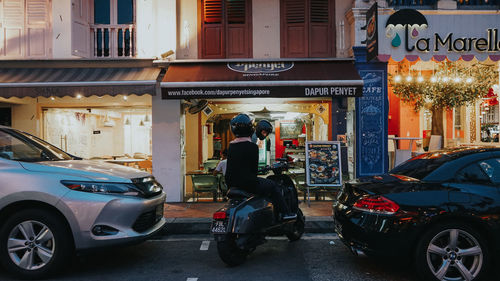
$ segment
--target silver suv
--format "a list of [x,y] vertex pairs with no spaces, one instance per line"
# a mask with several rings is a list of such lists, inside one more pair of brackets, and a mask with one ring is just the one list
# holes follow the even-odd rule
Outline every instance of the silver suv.
[[34,136],[11,128],[0,126],[0,263],[9,271],[23,278],[42,278],[55,272],[65,264],[76,251],[143,240],[160,230],[164,225],[163,208],[166,196],[161,185],[148,173],[119,165],[81,159],[70,155]]

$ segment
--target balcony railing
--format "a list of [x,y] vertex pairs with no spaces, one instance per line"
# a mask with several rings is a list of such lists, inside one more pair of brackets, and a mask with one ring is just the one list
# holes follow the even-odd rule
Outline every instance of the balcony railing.
[[91,25],[91,35],[93,50],[93,56],[97,58],[131,58],[136,56],[136,30],[135,25],[103,25],[97,24],[95,25]]
[[[421,8],[433,8],[437,7],[437,2],[440,0],[388,0],[388,5],[391,7],[400,7]],[[489,8],[497,9],[500,5],[500,0],[455,0],[458,8],[468,8],[491,9]]]

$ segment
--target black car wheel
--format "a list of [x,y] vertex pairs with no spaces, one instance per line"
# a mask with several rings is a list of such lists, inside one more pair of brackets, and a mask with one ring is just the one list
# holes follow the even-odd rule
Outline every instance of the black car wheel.
[[485,275],[488,268],[489,260],[489,254],[486,242],[480,234],[472,228],[462,223],[446,223],[448,224],[438,225],[429,230],[418,243],[416,255],[416,267],[418,272],[423,280],[478,280]]
[[63,223],[58,216],[51,212],[39,209],[27,209],[16,213],[6,220],[4,224],[0,227],[0,263],[10,272],[22,278],[28,279],[43,278],[55,272],[62,267],[68,261],[72,251],[72,242],[71,233],[65,228]]

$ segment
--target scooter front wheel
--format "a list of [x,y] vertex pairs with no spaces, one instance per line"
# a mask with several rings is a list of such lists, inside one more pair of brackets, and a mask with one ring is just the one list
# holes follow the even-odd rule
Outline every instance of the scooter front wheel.
[[305,218],[300,208],[298,208],[296,221],[293,226],[292,231],[286,233],[286,235],[290,241],[295,241],[300,239],[304,232],[305,228]]
[[223,241],[217,241],[217,247],[219,256],[227,265],[232,266],[236,266],[241,264],[245,262],[246,258],[249,253],[247,250],[240,249],[236,244],[236,236],[233,234],[228,234]]

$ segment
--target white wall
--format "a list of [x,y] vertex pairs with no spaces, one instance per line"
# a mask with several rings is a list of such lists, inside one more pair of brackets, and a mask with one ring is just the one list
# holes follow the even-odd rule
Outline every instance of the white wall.
[[52,53],[52,57],[56,59],[72,58],[71,51],[71,23],[72,25],[71,16],[71,1],[67,0],[52,0],[52,25],[53,29],[52,36],[52,45],[53,49]]
[[137,9],[136,10],[137,38],[137,44],[138,52],[137,56],[140,58],[148,58],[161,57],[161,54],[169,50],[175,50],[176,46],[176,0],[136,0]]
[[253,44],[253,58],[280,58],[280,7],[279,0],[253,0],[252,2]]
[[163,186],[167,194],[167,202],[182,202],[182,179],[181,166],[180,121],[181,117],[180,110],[180,100],[161,100],[161,93],[159,93],[153,97],[153,104],[152,108],[153,114],[153,136],[152,140],[153,148],[153,173],[155,177]]
[[198,56],[198,52],[197,31],[198,33],[197,7],[198,3],[197,0],[177,0],[178,5],[177,6],[177,59],[196,59]]

